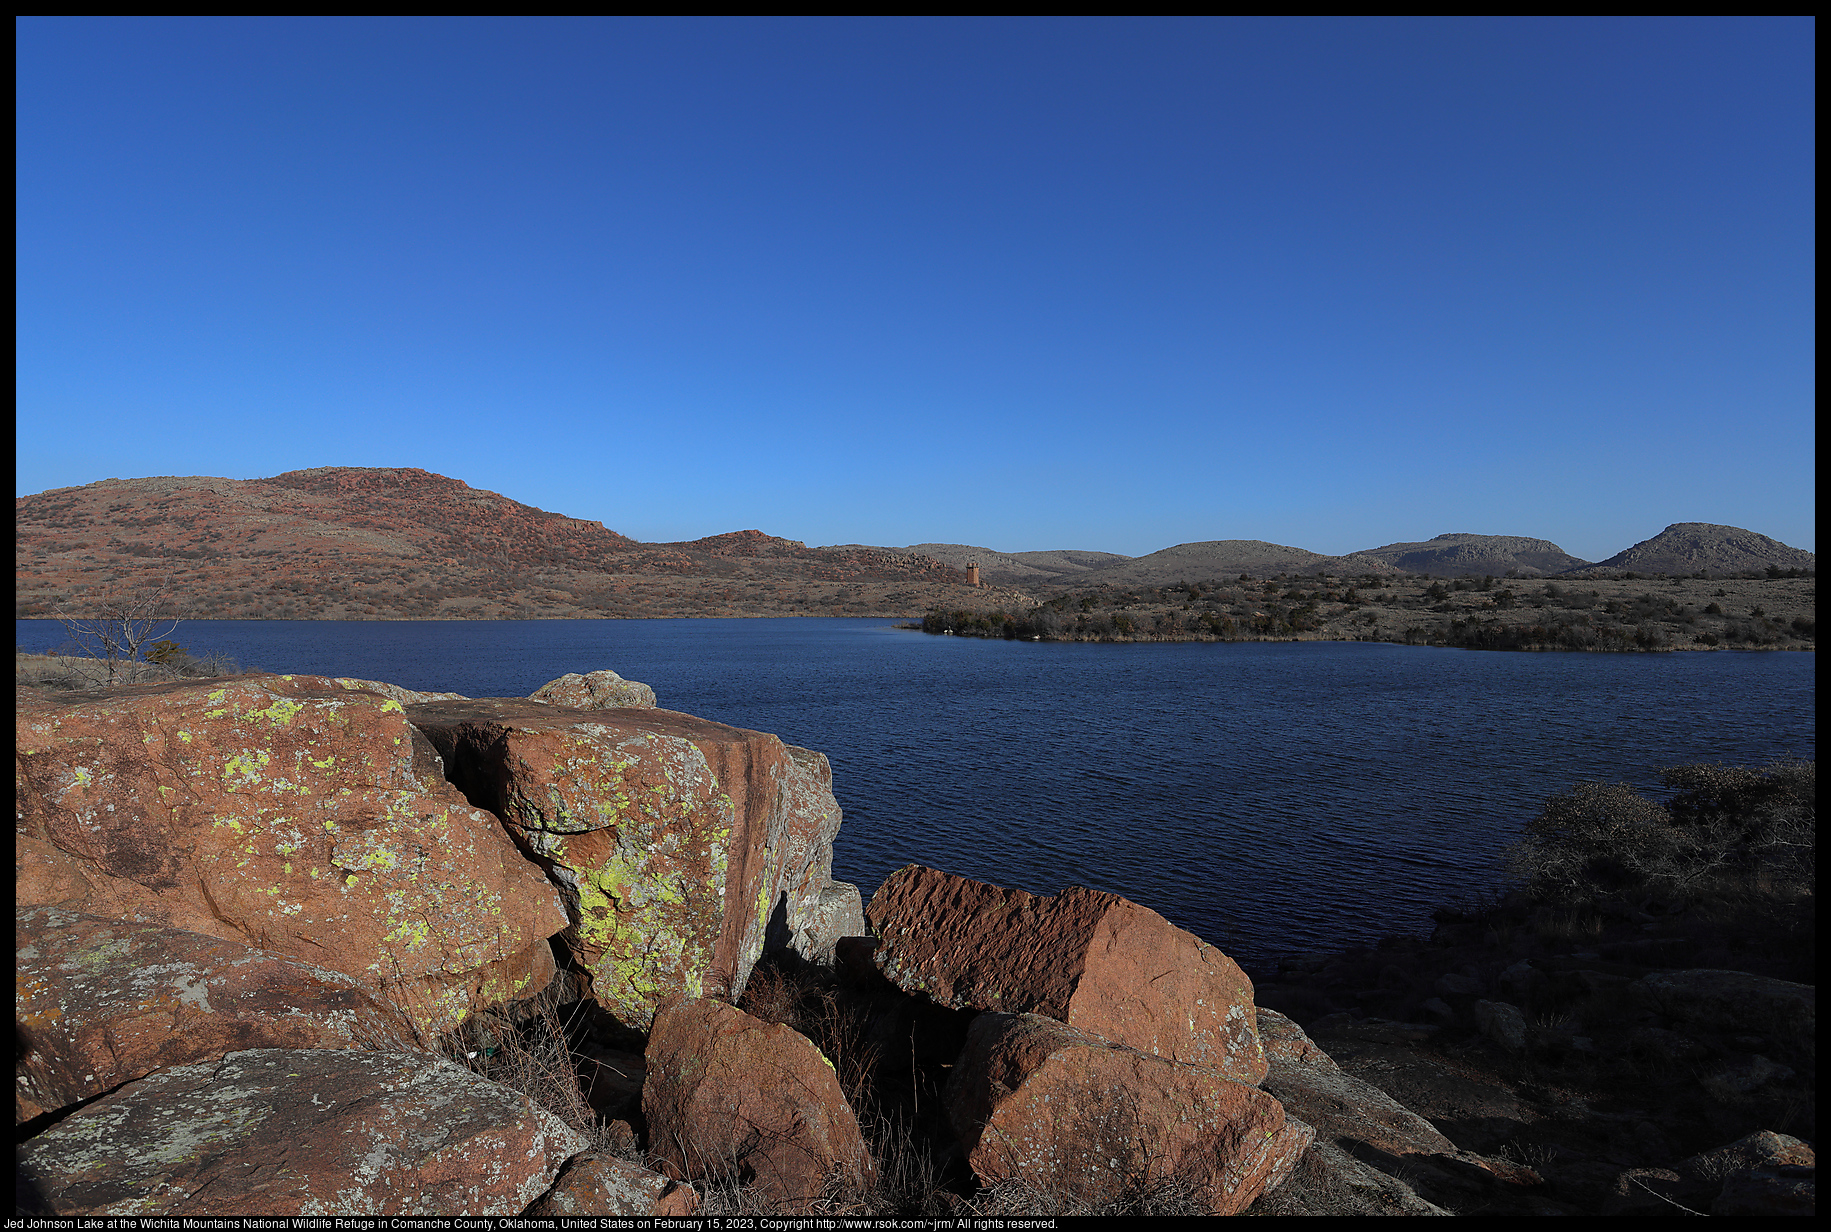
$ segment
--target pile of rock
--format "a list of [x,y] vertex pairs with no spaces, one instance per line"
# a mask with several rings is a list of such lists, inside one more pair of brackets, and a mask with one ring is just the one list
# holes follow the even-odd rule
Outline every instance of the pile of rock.
[[[765,735],[658,708],[648,687],[601,672],[563,677],[526,698],[462,698],[351,678],[260,676],[51,694],[20,690],[17,727],[20,1206],[44,1214],[689,1214],[706,1186],[743,1186],[775,1212],[834,1211],[872,1189],[880,1171],[832,1060],[797,1030],[736,1008],[759,961],[812,968],[874,1006],[881,1053],[948,1075],[938,1089],[961,1180],[1037,1193],[1079,1210],[1172,1183],[1212,1213],[1240,1213],[1300,1175],[1310,1191],[1349,1194],[1343,1213],[1440,1213],[1379,1164],[1397,1158],[1481,1202],[1538,1185],[1532,1170],[1461,1151],[1431,1124],[1339,1066],[1288,1018],[1255,1008],[1253,985],[1230,958],[1142,906],[1080,886],[1046,898],[912,865],[889,877],[865,911],[855,888],[831,877],[840,814],[826,757]],[[596,1031],[562,1040],[575,1116],[475,1071],[510,1035],[557,1004]]]
[[466,699],[353,679],[266,675],[63,694],[20,689],[17,710],[18,1083],[22,1206],[51,1213],[520,1213],[589,1141],[531,1100],[453,1063],[478,1018],[552,996],[560,968],[631,1028],[644,1029],[670,998],[734,995],[767,945],[829,955],[839,933],[863,929],[857,890],[831,881],[831,842],[841,820],[825,758],[768,737],[653,708],[652,692],[605,672],[553,681],[536,699]]

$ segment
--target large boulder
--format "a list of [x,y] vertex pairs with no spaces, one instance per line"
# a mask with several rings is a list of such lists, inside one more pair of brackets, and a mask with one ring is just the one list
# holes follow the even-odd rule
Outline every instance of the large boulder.
[[16,917],[16,1024],[21,1046],[16,1087],[16,1120],[21,1122],[101,1094],[158,1070],[260,1048],[415,1051],[413,1026],[399,1010],[379,1002],[353,977],[217,938],[149,923],[101,919],[52,906],[22,909]]
[[[1306,1175],[1325,1193],[1337,1194],[1351,1208],[1365,1201],[1374,1205],[1367,1213],[1402,1213],[1412,1198],[1422,1198],[1429,1209],[1410,1213],[1434,1213],[1436,1204],[1526,1213],[1538,1210],[1530,1193],[1543,1179],[1523,1165],[1462,1150],[1428,1121],[1364,1079],[1345,1070],[1298,1025],[1283,1015],[1260,1007],[1257,1024],[1271,1067],[1261,1086],[1279,1099],[1287,1113],[1314,1127],[1317,1148],[1342,1146],[1363,1157],[1348,1169],[1337,1153],[1325,1150]],[[1363,1020],[1353,1027],[1372,1042],[1402,1040],[1421,1033],[1414,1025]],[[1365,1169],[1390,1177],[1368,1190]]]
[[1287,1119],[1277,1098],[1207,1067],[1180,1064],[1102,1039],[1044,1016],[993,1012],[977,1016],[945,1090],[946,1110],[975,1173],[989,1185],[1011,1180],[1093,1204],[1175,1178],[1191,1185],[1214,1214],[1235,1215],[1284,1178],[1313,1139],[1308,1127]]
[[597,1000],[629,1026],[646,1028],[660,1003],[680,995],[736,997],[768,940],[812,954],[819,950],[831,880],[832,842],[841,820],[825,756],[783,744],[778,738],[660,709],[577,710],[524,699],[478,699],[409,706],[408,716],[442,756],[446,771],[471,802],[491,810],[564,889],[580,963],[590,972]]
[[17,892],[21,907],[59,906],[80,913],[157,924],[232,941],[350,975],[405,1007],[423,1031],[444,1031],[480,1006],[531,995],[550,981],[555,969],[548,938],[568,925],[559,895],[489,814],[472,806],[445,782],[437,754],[406,720],[399,702],[322,676],[260,676],[22,697],[16,722]]
[[650,709],[656,707],[656,694],[648,684],[626,680],[612,670],[600,670],[584,674],[569,673],[545,684],[529,696],[533,700],[552,705],[587,710],[627,708]]
[[1321,1140],[1363,1143],[1393,1155],[1458,1154],[1458,1148],[1428,1121],[1409,1110],[1375,1086],[1347,1072],[1309,1038],[1296,1023],[1281,1014],[1260,1007],[1257,1026],[1270,1066],[1261,1086],[1279,1099],[1288,1113],[1312,1125]]
[[864,913],[879,942],[873,959],[890,982],[946,1006],[1043,1015],[1151,1055],[1214,1068],[1236,1081],[1255,1084],[1267,1072],[1256,1028],[1251,981],[1229,957],[1151,910],[1112,894],[1076,886],[1051,899],[910,864],[888,877]]
[[1389,1216],[1422,1217],[1451,1216],[1451,1212],[1423,1199],[1406,1183],[1364,1163],[1320,1137],[1306,1151],[1286,1180],[1275,1189],[1264,1194],[1249,1213],[1261,1216]]
[[19,1205],[35,1214],[155,1216],[515,1215],[550,1188],[563,1162],[588,1146],[586,1138],[519,1094],[452,1064],[420,1054],[342,1051],[250,1050],[209,1062],[158,1071],[86,1106],[19,1147]]
[[807,1211],[836,1182],[842,1189],[861,1190],[875,1173],[874,1164],[831,1064],[812,1043],[785,1025],[765,1023],[729,1005],[710,1000],[684,1000],[669,1004],[655,1017],[646,1055],[647,1068],[642,1101],[652,1155],[667,1174],[680,1180],[705,1178],[751,1184],[763,1192],[773,1209],[789,1213]]
[[1790,1058],[1810,1060],[1815,1057],[1815,987],[1743,972],[1708,969],[1657,971],[1631,984],[1631,991],[1646,1008],[1701,1029],[1725,1033],[1747,1033],[1773,1036],[1782,1046],[1781,1051]]

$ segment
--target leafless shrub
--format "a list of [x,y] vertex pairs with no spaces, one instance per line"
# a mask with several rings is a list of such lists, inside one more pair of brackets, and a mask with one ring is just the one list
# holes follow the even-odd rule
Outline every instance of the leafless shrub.
[[181,620],[176,593],[169,584],[163,582],[101,590],[67,602],[52,613],[83,656],[101,663],[107,685],[119,684],[123,666],[138,663],[144,647],[175,630]]

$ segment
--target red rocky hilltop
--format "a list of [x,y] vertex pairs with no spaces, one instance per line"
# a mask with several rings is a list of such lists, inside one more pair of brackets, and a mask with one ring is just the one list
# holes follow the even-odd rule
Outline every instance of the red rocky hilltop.
[[163,582],[184,595],[187,614],[195,618],[363,619],[370,618],[457,619],[793,615],[918,615],[932,606],[975,600],[1012,602],[1012,597],[967,587],[964,572],[925,556],[857,547],[821,549],[749,529],[681,543],[641,544],[599,523],[551,513],[422,469],[325,467],[245,481],[204,477],[115,478],[16,499],[17,615],[43,616],[110,588]]

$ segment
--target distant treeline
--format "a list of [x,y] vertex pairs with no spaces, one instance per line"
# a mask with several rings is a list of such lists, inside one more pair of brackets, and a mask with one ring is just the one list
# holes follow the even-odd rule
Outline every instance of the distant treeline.
[[1056,597],[1025,611],[930,610],[919,626],[927,633],[1018,640],[1093,641],[1281,640],[1305,636],[1490,650],[1659,651],[1690,647],[1798,645],[1816,638],[1810,607],[1771,614],[1758,602],[1734,612],[1723,605],[1739,602],[1720,587],[1704,605],[1678,581],[1671,592],[1609,593],[1565,583],[1474,577],[1449,581],[1412,579],[1409,585],[1387,578],[1258,581],[1242,579],[1127,590],[1110,587]]

